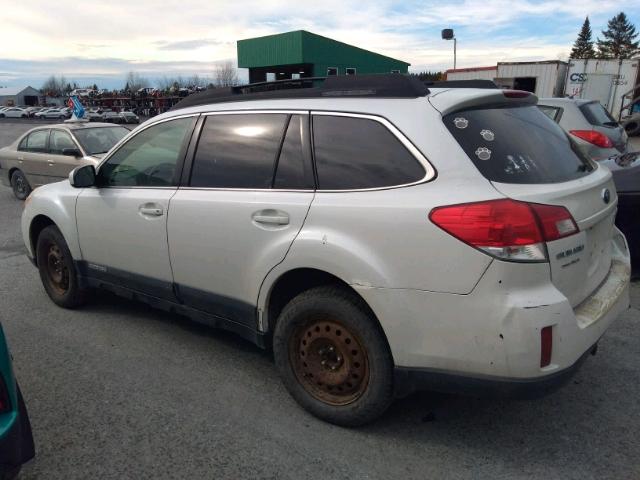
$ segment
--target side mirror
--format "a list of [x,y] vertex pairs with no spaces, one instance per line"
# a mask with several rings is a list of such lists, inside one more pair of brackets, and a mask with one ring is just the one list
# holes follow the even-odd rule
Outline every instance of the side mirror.
[[80,151],[76,148],[65,148],[62,150],[62,154],[66,156],[81,157],[82,155]]
[[75,168],[71,171],[69,175],[69,180],[71,185],[76,188],[85,188],[90,187],[95,185],[96,181],[96,171],[94,165],[86,165]]

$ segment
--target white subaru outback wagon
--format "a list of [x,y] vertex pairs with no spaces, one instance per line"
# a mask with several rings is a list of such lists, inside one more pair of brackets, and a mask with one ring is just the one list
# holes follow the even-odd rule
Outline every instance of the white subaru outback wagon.
[[67,181],[40,187],[27,199],[22,220],[23,239],[50,298],[61,307],[79,307],[89,288],[104,288],[236,333],[274,351],[275,362],[286,388],[301,405],[319,418],[342,425],[360,425],[380,415],[396,397],[417,389],[522,394],[545,391],[567,379],[616,318],[629,306],[629,251],[624,237],[614,225],[618,197],[609,171],[584,157],[560,127],[536,108],[536,97],[526,92],[444,85],[428,86],[403,75],[333,77],[314,87],[258,92],[248,86],[191,95],[171,111],[142,124],[112,148],[99,165],[76,168]]

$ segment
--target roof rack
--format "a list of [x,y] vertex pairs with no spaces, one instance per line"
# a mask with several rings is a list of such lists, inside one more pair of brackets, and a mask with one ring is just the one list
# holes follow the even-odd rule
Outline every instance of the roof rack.
[[171,108],[173,110],[200,105],[228,102],[269,99],[341,97],[403,98],[415,98],[428,95],[429,90],[425,84],[414,77],[400,74],[379,74],[369,75],[313,77],[266,82],[261,82],[233,87],[211,89],[190,95]]
[[439,81],[429,81],[425,82],[426,86],[434,88],[468,88],[491,89],[500,89],[493,81],[489,80],[482,80],[478,79],[476,80],[461,80]]

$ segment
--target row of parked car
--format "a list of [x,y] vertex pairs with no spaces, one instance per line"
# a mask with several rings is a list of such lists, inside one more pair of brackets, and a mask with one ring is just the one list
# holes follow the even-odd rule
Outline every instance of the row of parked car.
[[[69,119],[72,115],[72,109],[68,107],[0,107],[0,118],[24,118],[47,119]],[[109,109],[92,108],[85,112],[85,118],[92,122],[103,122],[119,124],[137,124],[141,120],[135,112],[128,111],[116,112]]]

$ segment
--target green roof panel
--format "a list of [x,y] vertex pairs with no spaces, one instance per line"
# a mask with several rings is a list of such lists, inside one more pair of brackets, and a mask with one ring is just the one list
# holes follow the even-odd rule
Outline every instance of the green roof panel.
[[351,67],[356,68],[358,73],[362,74],[371,73],[387,73],[394,69],[404,73],[408,72],[409,63],[376,53],[306,31],[300,30],[285,33],[237,41],[238,67],[243,68],[263,67],[307,63],[315,65],[315,74],[321,76],[326,75],[326,67],[337,67],[341,75],[345,73],[344,69]]

